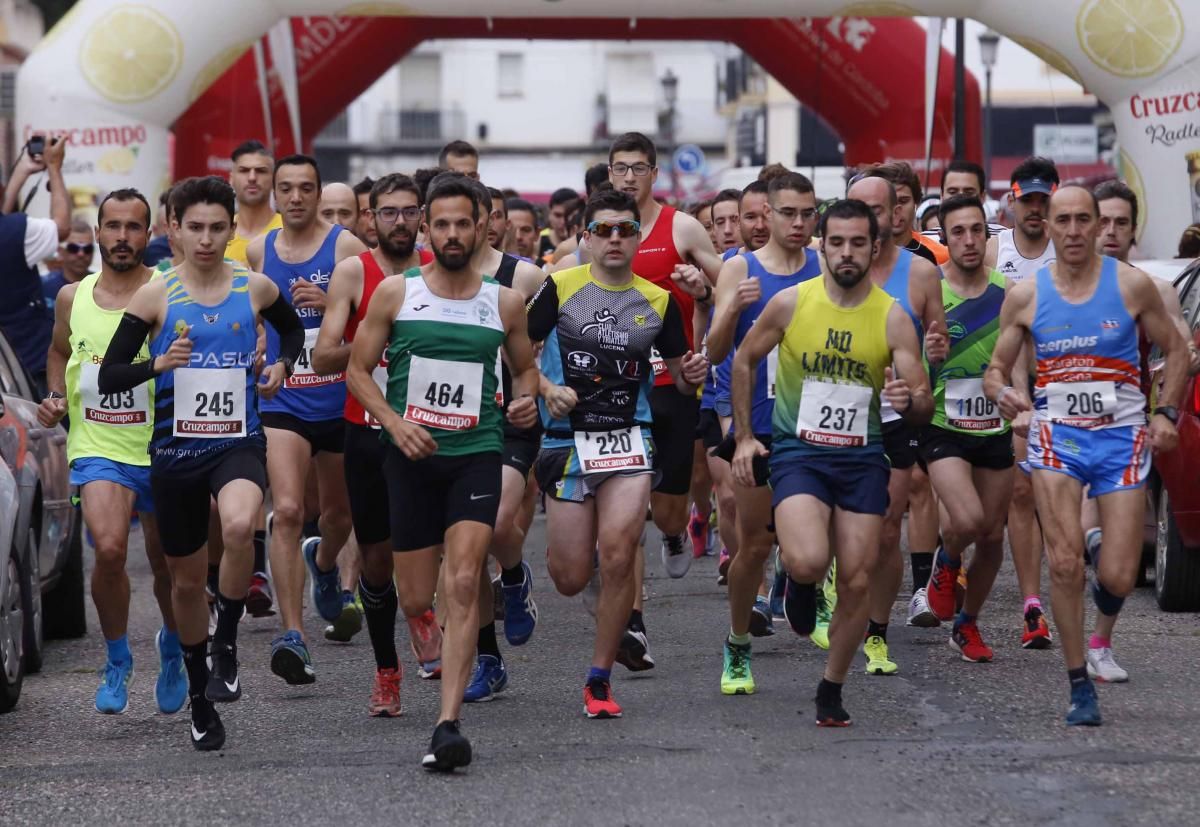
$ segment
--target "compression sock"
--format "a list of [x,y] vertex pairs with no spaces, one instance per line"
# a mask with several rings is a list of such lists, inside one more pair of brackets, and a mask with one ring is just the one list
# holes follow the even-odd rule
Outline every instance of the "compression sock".
[[373,591],[360,576],[358,588],[376,663],[378,669],[399,669],[394,633],[398,607],[398,598],[393,580],[389,579],[386,587],[381,591]]

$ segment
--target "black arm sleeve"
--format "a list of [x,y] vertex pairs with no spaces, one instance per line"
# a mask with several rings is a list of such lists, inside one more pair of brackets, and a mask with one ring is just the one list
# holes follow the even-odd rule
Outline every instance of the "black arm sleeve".
[[280,359],[284,364],[288,376],[292,374],[294,364],[299,357],[303,348],[305,336],[303,324],[292,305],[280,293],[274,303],[261,311],[262,318],[273,327],[280,337]]
[[133,361],[147,338],[151,328],[149,323],[137,316],[125,312],[109,345],[98,375],[98,385],[101,393],[108,394],[126,391],[155,377],[152,360],[137,362]]
[[689,349],[681,311],[675,299],[671,297],[668,303],[666,313],[661,329],[656,337],[655,344],[661,355],[665,358],[683,357]]
[[545,340],[558,324],[559,307],[556,286],[553,276],[548,276],[532,299],[527,303],[528,333],[532,342],[540,342]]

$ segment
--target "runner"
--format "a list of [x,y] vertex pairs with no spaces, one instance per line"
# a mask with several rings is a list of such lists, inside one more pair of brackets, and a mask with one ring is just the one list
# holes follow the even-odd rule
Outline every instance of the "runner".
[[370,207],[370,195],[375,181],[367,176],[354,185],[353,190],[356,198],[358,209],[358,219],[354,228],[354,233],[368,248],[373,249],[377,246],[378,237],[376,228]]
[[[1059,176],[1053,161],[1033,156],[1017,166],[1011,176],[1010,202],[1015,216],[1014,227],[989,238],[985,266],[997,270],[1013,283],[1020,283],[1055,261],[1055,247],[1045,225],[1050,198],[1059,185]],[[1018,460],[1019,472],[1014,472],[1014,485],[1008,520],[1008,533],[1014,567],[1023,599],[1022,646],[1029,649],[1046,649],[1052,644],[1052,634],[1045,617],[1040,599],[1042,548],[1042,537],[1034,507],[1034,493],[1026,461],[1027,449],[1026,437],[1014,433],[1014,452]],[[1028,355],[1018,358],[1018,369],[1029,361]]]
[[866,170],[890,181],[896,189],[898,213],[894,230],[897,245],[937,266],[949,260],[946,248],[935,240],[921,233],[916,221],[916,210],[924,197],[919,178],[908,162],[896,161],[874,165]]
[[[744,486],[755,484],[755,467],[769,452],[754,436],[752,401],[758,363],[778,347],[770,476],[780,553],[788,574],[784,611],[796,633],[810,635],[816,624],[816,584],[825,578],[832,556],[837,560],[838,599],[825,671],[816,693],[816,723],[820,726],[847,726],[852,722],[841,701],[841,689],[869,614],[868,585],[880,546],[880,534],[888,496],[888,465],[881,431],[880,398],[887,399],[913,427],[928,422],[933,406],[914,325],[904,308],[870,280],[871,259],[879,249],[879,226],[874,209],[861,201],[847,200],[830,205],[821,220],[821,252],[826,263],[822,276],[774,295],[735,353],[733,380],[734,419],[737,436],[734,476]],[[749,695],[757,689],[750,668],[750,636],[731,630],[726,641],[722,692]]]
[[[761,249],[734,257],[724,264],[717,286],[715,311],[707,342],[709,358],[722,361],[742,341],[775,294],[821,275],[821,266],[817,255],[808,249],[817,223],[816,201],[812,183],[803,175],[789,172],[770,181],[765,213],[771,229],[770,240]],[[766,460],[762,460],[755,480],[749,486],[734,480],[737,521],[738,552],[728,570],[729,609],[733,634],[763,636],[774,633],[769,600],[760,594],[764,569],[775,542],[772,520],[771,492],[767,485]],[[751,414],[752,435],[770,452],[772,421],[777,353],[757,365]],[[720,683],[724,694],[734,694],[741,684],[726,670]],[[736,435],[728,435],[724,455],[730,457]]]
[[712,221],[711,201],[705,200],[699,200],[690,205],[687,210],[688,214],[701,223],[713,244],[715,249],[717,246],[717,240],[714,234],[714,229]]
[[461,140],[454,140],[443,147],[439,154],[438,166],[444,170],[459,172],[474,180],[478,180],[480,176],[478,171],[479,159],[478,150],[468,142]]
[[547,212],[547,227],[540,232],[537,258],[541,260],[552,259],[555,249],[568,238],[566,223],[568,217],[579,204],[580,196],[575,190],[568,188],[561,188],[553,192],[549,200]]
[[[274,170],[275,199],[284,214],[284,226],[253,242],[246,252],[251,266],[272,280],[296,309],[305,327],[305,346],[294,372],[277,394],[259,404],[267,443],[267,466],[272,488],[273,513],[269,555],[279,605],[282,633],[272,643],[271,670],[290,684],[314,683],[315,673],[303,634],[302,599],[305,566],[309,570],[312,602],[320,616],[331,623],[339,619],[348,596],[341,587],[337,558],[350,533],[351,520],[343,467],[345,385],[342,375],[322,376],[313,371],[312,356],[326,302],[327,282],[337,262],[365,251],[364,245],[340,225],[329,225],[316,215],[322,185],[316,161],[307,155],[291,155],[277,160]],[[310,469],[314,467],[320,498],[319,536],[301,540],[305,486]],[[273,363],[278,359],[279,338],[268,330],[266,362]]]
[[513,256],[533,263],[537,256],[539,234],[536,211],[532,204],[518,197],[506,200],[507,233],[503,251]]
[[987,198],[986,175],[984,169],[978,164],[972,161],[958,159],[948,163],[944,171],[942,181],[942,195],[944,199],[959,195],[981,199]]
[[[1011,289],[1002,309],[1000,337],[985,377],[984,390],[1009,420],[1031,407],[1024,389],[1007,383],[1026,335],[1032,337],[1037,357],[1037,374],[1029,441],[1029,462],[1053,585],[1051,595],[1070,686],[1071,702],[1066,718],[1067,725],[1100,725],[1098,698],[1086,668],[1083,625],[1084,546],[1080,523],[1080,503],[1084,485],[1098,502],[1104,537],[1096,577],[1103,601],[1123,598],[1133,590],[1140,561],[1145,479],[1150,469],[1150,450],[1170,451],[1178,441],[1175,425],[1188,367],[1187,345],[1166,314],[1149,276],[1112,258],[1096,253],[1100,210],[1090,190],[1067,185],[1051,196],[1048,223],[1059,260]],[[1147,423],[1138,365],[1138,325],[1165,356],[1164,380],[1157,407]]]
[[[234,192],[225,181],[211,177],[186,180],[173,190],[176,243],[186,259],[183,265],[145,284],[133,295],[98,372],[100,395],[132,392],[151,379],[155,382],[155,420],[151,444],[151,488],[173,590],[173,608],[179,629],[191,700],[191,742],[197,750],[217,750],[223,746],[226,733],[212,702],[232,702],[241,697],[236,638],[253,565],[252,533],[265,488],[264,441],[254,393],[266,398],[277,391],[303,348],[303,330],[298,316],[268,278],[224,261],[222,252],[233,233]],[[225,550],[221,564],[217,625],[211,646],[212,672],[205,661],[208,630],[205,585],[210,499],[217,498]],[[257,389],[254,370],[256,327],[261,317],[280,337],[279,359],[268,367]],[[134,361],[149,336],[150,361]]]
[[[70,413],[66,455],[71,466],[70,485],[78,486],[83,519],[96,553],[90,588],[107,649],[107,659],[94,702],[97,712],[121,714],[127,710],[134,671],[128,636],[130,585],[126,567],[131,512],[137,511],[154,580],[154,592],[164,624],[155,636],[161,665],[154,692],[159,710],[170,715],[181,708],[187,696],[187,678],[171,601],[171,582],[157,528],[151,496],[148,447],[153,426],[150,420],[152,385],[118,394],[101,395],[97,382],[99,367],[130,297],[154,275],[142,262],[150,225],[150,207],[138,190],[122,189],[110,193],[99,205],[96,232],[101,254],[102,270],[64,286],[56,296],[54,334],[47,358],[47,380],[50,391],[38,409],[38,424],[50,429]],[[138,356],[148,358],[145,348]]]
[[719,253],[742,245],[743,241],[740,230],[739,213],[742,193],[735,189],[726,189],[719,192],[711,201],[711,219],[713,226],[714,247]]
[[592,663],[584,685],[584,711],[588,718],[621,717],[622,710],[612,697],[611,672],[638,589],[636,551],[650,497],[652,478],[660,473],[652,459],[658,445],[650,435],[651,355],[655,348],[665,361],[673,392],[692,399],[706,372],[707,360],[688,350],[684,319],[667,291],[634,274],[631,267],[639,245],[640,211],[632,195],[616,190],[599,190],[588,200],[583,241],[592,263],[553,273],[529,305],[530,334],[534,341],[545,341],[541,365],[544,378],[542,416],[546,434],[534,473],[546,498],[549,572],[559,592],[569,596],[582,592],[592,578],[597,557],[601,577]]
[[[903,225],[894,185],[879,173],[872,171],[852,184],[847,197],[860,199],[872,209],[878,223],[879,251],[871,263],[870,276],[873,282],[896,300],[914,325],[919,341],[924,340],[926,358],[932,363],[940,363],[946,356],[945,320],[938,270],[927,261],[898,246],[894,229]],[[917,431],[883,398],[880,405],[884,450],[890,465],[887,508],[880,537],[881,546],[870,580],[870,606],[867,641],[864,645],[868,674],[888,675],[897,673],[900,667],[888,657],[887,634],[890,614],[903,580],[903,559],[899,550],[903,516],[907,508],[913,468],[916,464]]]
[[[425,219],[436,262],[401,278],[385,279],[374,292],[365,317],[356,333],[348,369],[351,391],[385,430],[385,471],[394,551],[433,560],[444,547],[444,594],[438,594],[447,611],[442,656],[441,710],[423,766],[434,771],[449,771],[471,763],[471,746],[458,723],[478,630],[477,603],[480,576],[492,535],[501,492],[502,413],[494,398],[500,379],[494,368],[502,346],[514,376],[514,400],[508,408],[509,421],[521,428],[535,423],[537,373],[527,335],[524,307],[518,294],[481,275],[470,263],[479,236],[481,212],[475,191],[469,183],[450,176],[431,185],[425,207]],[[372,377],[386,348],[388,365],[387,397]],[[424,599],[432,601],[432,582]]]
[[225,252],[226,257],[243,264],[247,264],[247,249],[250,243],[270,231],[283,227],[282,217],[270,202],[273,183],[273,160],[270,151],[258,140],[249,140],[236,147],[230,156],[233,166],[228,176],[236,195],[237,211],[235,231]]
[[503,194],[497,189],[489,187],[489,193],[491,200],[489,211],[486,240],[489,247],[502,251],[508,230],[508,216],[506,203]]
[[340,182],[332,182],[325,185],[321,192],[318,212],[322,220],[330,224],[339,224],[353,233],[356,229],[358,224],[359,214],[358,202],[354,192],[348,185]]

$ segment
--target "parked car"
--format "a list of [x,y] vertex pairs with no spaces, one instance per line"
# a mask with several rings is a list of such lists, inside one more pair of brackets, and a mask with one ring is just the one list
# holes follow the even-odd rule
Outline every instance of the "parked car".
[[47,429],[36,421],[38,401],[34,387],[5,338],[0,334],[0,452],[5,472],[0,478],[0,559],[7,563],[0,565],[0,684],[0,713],[11,709],[18,700],[24,675],[41,670],[44,638],[83,636],[86,631],[83,558],[81,530],[72,501],[66,452],[66,430],[60,425]]

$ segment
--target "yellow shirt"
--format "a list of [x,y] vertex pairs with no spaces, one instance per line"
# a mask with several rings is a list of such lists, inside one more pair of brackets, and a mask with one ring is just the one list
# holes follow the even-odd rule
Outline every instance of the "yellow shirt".
[[243,236],[235,230],[235,234],[228,243],[225,253],[225,258],[234,260],[243,264],[248,264],[246,256],[249,244],[271,230],[282,228],[282,216],[276,212],[269,223],[260,235],[253,238],[248,238]]

